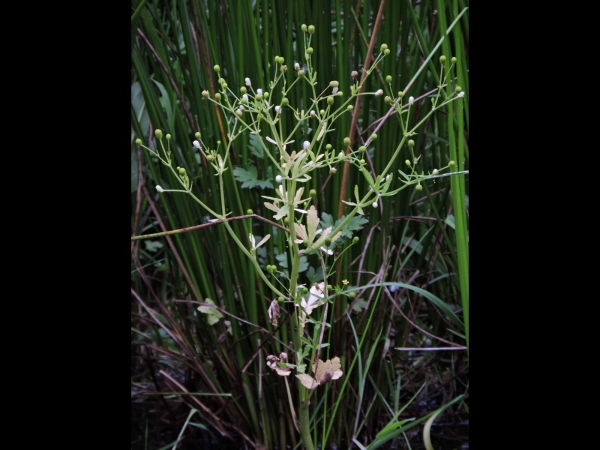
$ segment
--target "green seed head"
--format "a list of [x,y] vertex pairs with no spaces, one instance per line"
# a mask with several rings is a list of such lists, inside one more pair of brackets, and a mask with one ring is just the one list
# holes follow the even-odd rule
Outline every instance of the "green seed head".
[[138,138],[138,140],[137,138],[135,142],[136,144],[137,145],[142,145],[142,140]]
[[307,31],[307,26],[304,24],[301,25],[301,30],[305,32]]
[[452,63],[456,63],[457,62],[457,58],[456,57],[452,57],[451,60]]
[[301,70],[298,71],[298,77],[304,77],[305,73],[305,71],[301,69]]
[[418,191],[422,191],[423,188],[421,184],[417,184],[415,187],[416,190]]
[[325,109],[324,111],[323,109],[319,111],[320,115],[323,116],[325,115]]
[[330,167],[330,172],[331,174],[335,174],[337,170],[336,168],[332,167],[331,169]]
[[392,77],[391,75],[387,75],[386,78],[386,82],[391,83],[392,81]]
[[355,236],[352,241],[353,244],[355,244],[359,242],[359,237],[357,236]]
[[178,171],[181,176],[183,176],[187,173],[186,172],[185,168],[180,167],[179,166]]
[[[329,150],[327,151],[331,150],[332,146],[331,144],[327,144],[326,146],[326,150]],[[141,141],[140,142],[141,144]]]
[[390,50],[388,49],[387,48],[384,52],[384,56],[385,54],[386,56],[390,54]]
[[462,90],[461,86],[456,86],[455,88],[455,92],[458,93],[460,93]]
[[252,209],[248,209],[246,212],[246,214],[250,215],[253,214],[253,210]]
[[259,101],[262,100],[263,96],[264,95],[259,94],[256,94],[255,99]]
[[202,97],[204,98],[208,98],[209,96],[209,92],[207,90],[203,90],[205,91],[202,91]]
[[442,63],[443,64],[446,60],[446,56],[444,55],[442,55],[442,57],[441,55],[439,59],[440,63]]
[[194,136],[197,138],[195,139],[199,139],[201,138],[201,134],[200,132],[196,132]]
[[410,147],[414,147],[415,143],[414,140],[410,139],[408,142],[408,146]]
[[221,95],[220,93],[216,93],[215,95],[215,99],[218,101],[222,100],[221,99]]
[[339,82],[337,81],[331,81],[330,83],[330,87],[337,87],[339,86]]
[[313,25],[309,25],[311,26],[308,26],[308,30],[309,34],[313,35],[315,31],[315,27]]
[[410,164],[412,163],[408,160],[405,160],[405,164],[408,166],[412,165]]
[[315,189],[311,189],[309,193],[309,195],[312,199],[313,198],[315,197],[317,193]]
[[217,72],[221,71],[220,70],[220,66],[218,65],[216,65],[212,68]]
[[170,140],[172,136],[170,135],[172,134],[166,134],[166,136],[165,136],[167,140]]
[[371,136],[371,140],[373,141],[377,139],[377,134],[375,133]]
[[155,130],[155,135],[159,140],[162,139],[163,135],[162,130],[158,129]]
[[402,91],[398,91],[397,95],[398,95],[399,98],[402,98],[403,94],[403,93]]
[[388,49],[387,43],[386,45],[385,43],[381,45],[380,48],[380,52],[384,52],[387,48]]
[[349,146],[351,142],[349,137],[344,138],[344,142],[343,140],[345,146]]
[[353,109],[353,105],[348,105],[347,108],[348,111],[352,111]]
[[390,104],[392,100],[391,97],[387,96],[384,98],[384,102],[387,104]]
[[244,86],[243,85],[240,89],[240,91],[242,94],[246,94],[247,92],[247,88]]
[[356,294],[354,291],[352,291],[348,293],[348,297],[353,298],[355,298]]
[[289,104],[289,99],[287,98],[283,98],[282,101],[282,106],[288,106]]
[[333,105],[334,101],[334,98],[332,97],[328,97],[327,100],[327,104],[329,105]]
[[366,151],[366,147],[364,146],[360,146],[358,150],[359,150],[359,151],[364,153]]
[[451,160],[450,162],[449,160],[448,166],[453,167],[451,166],[455,166],[456,162],[455,164],[455,161]]

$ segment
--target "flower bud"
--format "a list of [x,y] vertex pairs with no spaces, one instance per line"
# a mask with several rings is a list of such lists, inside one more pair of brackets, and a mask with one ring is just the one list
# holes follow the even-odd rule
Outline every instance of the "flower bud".
[[349,137],[345,137],[343,141],[345,146],[349,146],[351,142],[351,141]]
[[277,183],[281,183],[283,179],[281,175],[277,175],[276,177],[276,181]]
[[259,101],[262,100],[263,96],[262,94],[256,94],[255,99]]
[[456,57],[452,57],[451,60],[452,63],[456,63],[457,62],[457,58]]
[[353,105],[348,105],[347,107],[347,111],[352,111],[353,109]]
[[337,81],[332,81],[329,83],[330,87],[337,87],[339,86],[339,82]]
[[305,32],[307,31],[307,26],[304,24],[301,25],[301,30]]
[[202,93],[202,97],[204,98],[208,98],[209,96],[209,92],[207,90],[203,90]]
[[308,30],[309,34],[313,35],[315,31],[315,27],[313,25],[309,25],[311,26],[308,26]]
[[185,168],[179,167],[178,170],[179,174],[182,176],[186,175],[186,171]]
[[193,135],[197,138],[195,139],[200,139],[201,137],[201,133],[199,132],[197,132]]
[[378,204],[378,202],[376,201],[372,204],[373,208],[377,208]]
[[327,104],[329,105],[333,105],[334,101],[334,98],[332,97],[328,97],[327,100]]
[[246,212],[247,215],[249,215],[253,214],[253,210],[252,209],[248,209]]
[[332,146],[331,144],[326,144],[326,150],[329,150],[327,151],[331,150]]
[[414,98],[415,97],[411,96],[409,98],[408,104],[411,105],[414,103]]
[[212,68],[217,72],[221,71],[220,70],[220,66],[218,65],[216,65]]
[[282,106],[288,106],[289,104],[289,99],[286,97],[284,97],[281,102]]
[[[245,92],[242,97],[242,103],[248,103],[249,99],[248,95]],[[244,90],[246,89],[244,88],[243,88]]]
[[221,95],[220,93],[216,93],[215,95],[215,99],[218,101],[222,100],[221,99]]
[[325,110],[321,109],[319,112],[320,115],[323,116],[325,115]]
[[198,140],[194,140],[193,143],[193,147],[199,150],[201,150],[201,146],[199,141]]
[[244,86],[243,85],[240,89],[240,91],[242,94],[246,94],[247,92],[247,88]]
[[410,139],[409,141],[408,139],[408,146],[410,147],[414,147],[415,143],[414,140]]
[[392,77],[391,75],[387,75],[386,78],[386,82],[391,83],[392,81]]
[[299,63],[296,62],[294,65],[294,68],[297,72],[300,68],[300,67]]
[[438,169],[434,169],[432,172],[433,175],[438,175],[439,173]]
[[136,145],[142,145],[142,140],[138,138],[138,139],[135,140]]
[[356,294],[355,291],[352,291],[348,293],[348,297],[351,298],[355,298]]
[[442,57],[441,55],[439,59],[440,63],[442,63],[443,64],[446,60],[446,56],[444,55],[442,55]]
[[328,246],[330,245],[332,241],[331,237],[328,236],[325,240],[325,244]]
[[415,187],[416,190],[418,191],[422,191],[423,188],[421,184],[417,184]]
[[462,92],[460,92],[457,96],[457,98],[463,98],[465,95],[464,91]]
[[337,169],[332,167],[331,169],[330,167],[330,172],[331,174],[335,174],[337,170]]
[[311,189],[309,193],[309,195],[312,199],[313,198],[315,197],[317,193],[315,189]]
[[377,135],[376,133],[373,133],[371,137],[371,138],[372,141],[376,140],[378,136]]
[[355,78],[358,76],[358,72],[356,71],[352,71],[351,74],[352,77]]
[[355,236],[352,241],[353,244],[355,244],[359,242],[359,237],[357,236]]
[[452,167],[453,166],[456,164],[455,161],[451,160],[450,162],[449,160],[448,166]]
[[312,109],[309,113],[310,117],[313,117],[313,119],[316,115],[315,111],[313,110]]
[[251,82],[250,78],[246,77],[245,79],[245,83],[247,86],[251,86]]
[[299,70],[298,73],[298,77],[304,77],[305,73],[305,71],[303,70]]
[[276,104],[275,109],[276,114],[281,114],[281,108],[278,104],[277,106]]
[[386,45],[385,43],[381,45],[380,48],[380,52],[384,52],[387,48],[388,49],[387,43]]
[[304,141],[303,143],[303,147],[305,150],[309,148],[310,148],[310,142],[308,141]]
[[381,96],[383,94],[383,90],[382,89],[378,89],[375,93],[374,95],[377,96]]
[[358,150],[360,151],[358,152],[363,152],[363,154],[366,150],[366,147],[364,146],[360,146]]
[[387,96],[384,98],[384,102],[387,104],[391,103],[392,100],[391,97]]
[[156,129],[155,131],[155,135],[159,140],[162,139],[163,135],[162,131],[160,129]]
[[307,54],[312,55],[314,51],[315,50],[311,47],[308,47],[306,50]]
[[258,88],[256,92],[257,95],[261,95],[263,94],[263,90],[260,88]]
[[455,92],[458,93],[462,91],[462,90],[461,86],[456,86],[455,88]]
[[164,192],[164,189],[159,185],[157,185],[156,188],[156,190],[160,193]]
[[390,50],[388,49],[387,48],[384,52],[384,56],[385,54],[386,56],[390,54]]
[[412,165],[411,164],[409,160],[405,160],[405,164],[408,166]]

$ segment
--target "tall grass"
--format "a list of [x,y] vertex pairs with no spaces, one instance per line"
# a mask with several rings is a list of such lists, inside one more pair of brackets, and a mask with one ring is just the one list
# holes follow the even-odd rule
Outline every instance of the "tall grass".
[[[272,223],[272,213],[262,205],[260,188],[244,189],[234,176],[233,167],[255,167],[259,179],[269,181],[271,162],[253,152],[252,138],[246,134],[234,142],[226,178],[226,198],[222,200],[208,161],[191,148],[196,130],[213,149],[227,140],[224,114],[202,98],[202,90],[217,93],[216,63],[231,89],[242,87],[246,76],[257,86],[267,90],[275,56],[283,56],[288,66],[305,61],[300,24],[315,25],[314,47],[321,90],[332,80],[339,80],[339,91],[350,92],[351,72],[370,65],[373,49],[386,42],[393,52],[364,86],[368,92],[382,88],[416,97],[416,107],[411,109],[411,123],[416,123],[432,109],[428,97],[438,86],[439,56],[457,57],[456,82],[445,87],[450,92],[458,83],[466,93],[465,101],[433,114],[413,138],[422,169],[427,172],[456,160],[456,171],[468,171],[468,11],[434,53],[430,53],[468,2],[346,1],[175,1],[132,2],[132,236],[136,236],[194,227],[191,231],[132,241],[132,448],[159,448],[176,440],[185,424],[183,439],[243,443],[255,448],[282,448],[299,445],[299,437],[290,414],[285,384],[265,367],[265,356],[289,350],[292,330],[288,319],[273,327],[266,313],[272,296],[222,227],[208,221],[211,217],[186,195],[157,195],[154,186],[176,186],[174,176],[144,149],[134,144],[136,137],[152,145],[155,128],[170,133],[174,159],[194,181],[194,194],[216,211],[223,200],[231,213],[231,226],[244,243],[250,231],[256,236],[272,235],[262,256],[265,264],[287,265],[284,235]],[[413,448],[421,441],[417,425],[454,400],[436,420],[455,425],[433,435],[433,446],[465,440],[464,424],[469,405],[462,395],[468,392],[468,176],[449,176],[424,183],[422,192],[407,188],[368,212],[362,228],[354,231],[361,241],[344,252],[335,268],[335,285],[347,279],[357,294],[353,300],[340,298],[329,315],[331,326],[327,331],[332,354],[341,355],[345,376],[312,400],[313,441],[346,446],[353,442],[376,445],[393,439],[401,446],[408,440]],[[364,96],[351,115],[342,116],[328,140],[337,150],[344,150],[344,137],[361,146],[375,130],[379,138],[367,144],[367,166],[381,173],[402,137],[398,119],[385,103]],[[349,211],[341,200],[351,200],[355,184],[364,192],[369,186],[349,167],[340,166],[335,176],[324,173],[314,177],[305,188],[317,190],[317,207],[331,215],[333,222]],[[212,326],[196,306],[210,298],[225,317]],[[308,91],[296,90],[289,95],[290,104],[310,106]],[[284,135],[294,128],[294,120],[284,115],[282,123]],[[315,281],[311,268],[300,274],[307,285]],[[396,350],[422,347],[455,349],[438,351]],[[292,139],[305,141],[307,130],[299,128]],[[198,422],[187,420],[192,409],[198,410]],[[294,81],[294,70],[286,72],[288,84]],[[389,74],[393,78],[389,88],[384,78]],[[428,60],[412,84],[407,84]],[[404,149],[399,162],[410,157]]]

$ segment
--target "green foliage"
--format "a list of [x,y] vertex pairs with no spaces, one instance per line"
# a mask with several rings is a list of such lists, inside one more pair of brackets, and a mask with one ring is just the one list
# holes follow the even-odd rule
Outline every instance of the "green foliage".
[[257,168],[253,165],[249,164],[246,169],[240,167],[236,167],[233,171],[236,180],[242,183],[241,187],[250,189],[256,187],[263,189],[268,188],[272,189],[274,187],[272,181],[269,181],[273,179],[272,172],[270,168],[266,180],[262,180],[258,179],[258,173]]

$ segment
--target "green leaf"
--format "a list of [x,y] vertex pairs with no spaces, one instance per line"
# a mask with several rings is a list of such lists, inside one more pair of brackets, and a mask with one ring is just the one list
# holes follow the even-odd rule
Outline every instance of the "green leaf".
[[310,266],[307,271],[306,275],[311,286],[318,282],[323,281],[323,273],[320,267],[318,271],[316,271],[314,267]]
[[150,241],[146,240],[144,242],[146,250],[151,252],[155,252],[158,250],[163,247],[163,243],[159,241]]
[[233,171],[236,180],[242,183],[241,187],[250,189],[255,187],[259,187],[261,189],[270,188],[268,189],[273,189],[274,187],[271,181],[267,180],[262,180],[258,179],[258,174],[257,169],[254,165],[249,165],[247,170],[243,168],[239,167],[235,167]]
[[260,159],[264,159],[265,156],[264,149],[258,137],[259,136],[253,135],[255,134],[250,134],[249,136],[249,140],[248,147],[251,153]]
[[365,300],[361,298],[357,299],[352,306],[352,308],[355,312],[359,313],[367,306],[368,302]]
[[[366,218],[358,216],[353,216],[350,220],[342,229],[342,237],[353,238],[353,231],[358,231],[362,229],[368,222]],[[345,215],[341,218],[334,222],[333,217],[329,214],[323,212],[321,215],[322,220],[319,224],[322,229],[326,228],[332,225],[334,230],[345,219]]]

